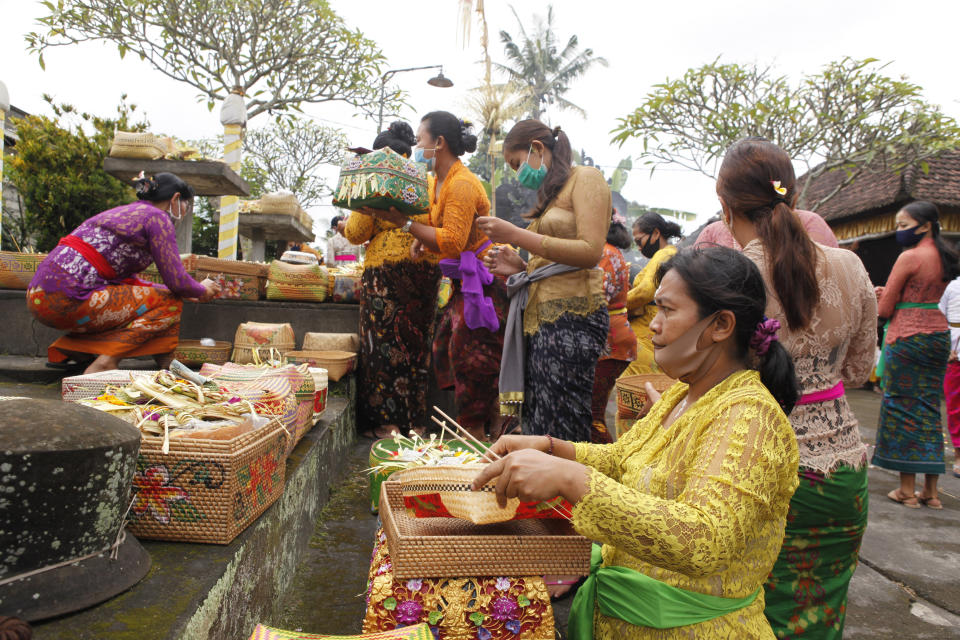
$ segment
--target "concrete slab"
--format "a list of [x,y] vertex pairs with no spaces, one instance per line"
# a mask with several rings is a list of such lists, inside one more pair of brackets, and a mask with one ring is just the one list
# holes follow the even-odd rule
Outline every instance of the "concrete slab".
[[250,191],[249,185],[224,162],[210,161],[150,160],[106,157],[103,163],[104,171],[127,184],[142,171],[150,175],[162,172],[170,172],[179,176],[192,187],[199,196],[216,196],[227,195],[248,196]]

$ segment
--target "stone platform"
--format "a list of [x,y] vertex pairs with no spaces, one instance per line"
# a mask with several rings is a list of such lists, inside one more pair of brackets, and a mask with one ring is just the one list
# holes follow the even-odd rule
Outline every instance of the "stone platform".
[[285,489],[280,499],[229,545],[193,544],[142,540],[154,563],[146,578],[129,590],[94,608],[34,625],[35,640],[127,640],[246,640],[257,622],[276,616],[313,534],[316,521],[328,499],[331,486],[341,479],[346,468],[342,461],[353,448],[355,433],[356,386],[353,375],[331,385],[329,404],[315,426],[296,447],[287,461]]
[[[185,301],[181,321],[180,339],[197,339],[205,337],[232,342],[238,325],[248,321],[276,323],[289,322],[294,330],[297,348],[302,345],[304,334],[309,332],[356,333],[359,328],[359,305],[351,304],[278,301],[215,300],[204,304]],[[0,316],[3,320],[3,329],[0,333],[0,354],[20,356],[46,357],[48,345],[61,336],[62,332],[45,326],[36,321],[26,308],[26,291],[0,289]]]

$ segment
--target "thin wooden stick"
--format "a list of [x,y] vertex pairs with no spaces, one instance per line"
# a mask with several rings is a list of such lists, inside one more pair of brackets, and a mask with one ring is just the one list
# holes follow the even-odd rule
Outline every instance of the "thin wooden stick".
[[483,457],[486,453],[486,451],[478,450],[477,446],[465,440],[457,435],[452,430],[448,428],[445,421],[441,421],[434,416],[430,418],[437,424],[441,426],[442,430],[458,441],[467,446],[468,450],[472,451]]
[[433,406],[434,410],[438,412],[442,417],[449,421],[463,434],[476,444],[487,450],[483,443],[476,438],[466,429],[458,423],[436,406]]

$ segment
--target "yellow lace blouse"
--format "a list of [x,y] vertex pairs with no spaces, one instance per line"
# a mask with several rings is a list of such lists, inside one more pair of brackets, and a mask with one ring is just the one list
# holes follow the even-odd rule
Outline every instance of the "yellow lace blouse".
[[537,331],[541,323],[555,321],[565,312],[584,315],[607,307],[603,289],[603,271],[597,267],[609,226],[612,206],[610,189],[599,170],[593,167],[579,166],[573,169],[567,181],[548,209],[528,226],[528,230],[545,235],[542,245],[542,255],[531,255],[527,268],[528,273],[553,262],[581,266],[580,270],[557,275],[532,283],[529,288],[529,298],[524,314],[524,333],[530,335]]
[[[353,211],[349,217],[343,233],[352,244],[360,245],[369,241],[364,258],[364,267],[379,267],[386,263],[395,263],[411,259],[409,253],[414,237],[390,223],[359,212]],[[430,214],[412,216],[414,221],[430,225]],[[437,262],[437,256],[425,251],[423,260]]]
[[[679,382],[669,389],[651,411],[618,441],[611,445],[576,444],[576,459],[590,468],[588,493],[573,507],[573,525],[582,535],[603,543],[604,565],[625,566],[680,588],[718,596],[738,598],[748,596],[764,583],[781,547],[789,502],[797,486],[798,452],[792,426],[754,370],[744,370],[730,376],[703,396],[666,430],[660,424],[686,393],[687,386]],[[764,599],[762,590],[754,602],[738,611],[700,624],[661,630],[638,627],[595,613],[595,637],[599,639],[770,639],[775,638],[763,614]]]
[[633,286],[628,292],[626,305],[631,326],[638,338],[650,336],[649,324],[655,316],[657,311],[655,306],[651,304],[654,298],[656,288],[656,275],[660,266],[675,255],[677,251],[677,247],[673,245],[668,245],[657,251],[654,255],[634,279]]

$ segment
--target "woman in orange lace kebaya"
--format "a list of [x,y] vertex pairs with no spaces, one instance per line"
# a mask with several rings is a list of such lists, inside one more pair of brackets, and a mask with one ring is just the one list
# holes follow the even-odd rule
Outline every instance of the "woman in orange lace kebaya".
[[658,311],[651,324],[657,365],[678,381],[654,405],[649,413],[613,444],[572,443],[547,436],[504,436],[491,449],[503,457],[487,466],[474,481],[475,490],[497,477],[497,499],[542,500],[562,496],[573,504],[572,523],[579,533],[604,545],[594,550],[590,575],[577,594],[570,613],[569,638],[652,639],[771,640],[775,637],[764,615],[763,585],[781,547],[789,501],[797,485],[798,454],[795,436],[786,415],[799,397],[791,359],[776,339],[778,323],[765,317],[766,296],[762,277],[754,264],[731,249],[682,250],[663,267],[655,298]]
[[[178,343],[182,298],[209,300],[220,291],[220,286],[208,279],[198,283],[189,276],[180,260],[172,218],[178,220],[192,208],[194,192],[191,187],[171,173],[159,173],[152,177],[137,179],[138,201],[100,213],[85,221],[54,248],[40,265],[28,288],[27,301],[30,311],[43,324],[68,332],[49,347],[48,356],[51,364],[62,364],[69,358],[80,364],[89,364],[85,372],[90,373],[117,368],[121,358],[153,354],[159,367],[168,367]],[[165,285],[155,285],[134,277],[152,263],[156,264]]]

